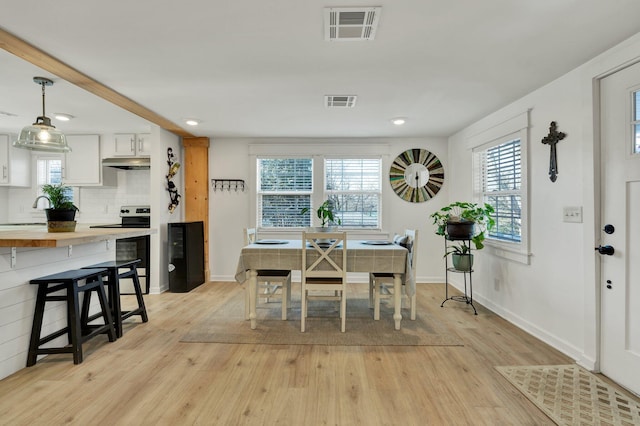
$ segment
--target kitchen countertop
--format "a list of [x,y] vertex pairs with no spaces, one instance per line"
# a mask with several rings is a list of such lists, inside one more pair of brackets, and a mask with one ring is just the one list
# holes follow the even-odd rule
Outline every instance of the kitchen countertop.
[[0,225],[0,247],[23,247],[46,248],[62,247],[81,244],[97,242],[108,240],[155,234],[157,231],[152,228],[89,228],[89,225],[85,225],[77,224],[75,232],[70,232],[48,233],[46,225],[36,226],[31,225],[22,227],[18,226],[11,226],[4,229]]

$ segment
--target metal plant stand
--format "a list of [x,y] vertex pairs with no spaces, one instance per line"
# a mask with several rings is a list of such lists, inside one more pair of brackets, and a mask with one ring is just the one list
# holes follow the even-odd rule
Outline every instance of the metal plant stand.
[[[448,262],[449,255],[445,255],[445,298],[440,306],[443,307],[446,301],[451,300],[460,302],[464,302],[472,307],[476,316],[477,314],[477,310],[473,304],[472,289],[472,275],[473,269],[471,268],[467,271],[457,269],[453,266],[449,267]],[[463,274],[464,282],[464,295],[455,295],[449,296],[448,291],[449,281],[448,279],[449,273],[456,273]],[[464,239],[452,238],[445,236],[444,240],[445,242],[445,253],[447,253],[450,241],[461,241],[466,244],[471,248],[471,239]],[[468,276],[468,287],[467,284],[467,274]]]

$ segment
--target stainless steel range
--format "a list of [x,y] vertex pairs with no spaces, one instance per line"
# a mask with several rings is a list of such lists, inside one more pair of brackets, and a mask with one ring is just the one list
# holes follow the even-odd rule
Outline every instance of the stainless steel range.
[[100,225],[91,226],[94,228],[150,228],[150,206],[146,205],[136,205],[134,206],[121,206],[119,215],[121,218],[121,223],[116,224]]
[[[137,269],[143,291],[147,294],[149,293],[150,273],[150,235],[137,237],[116,239],[116,260],[123,260],[142,259]],[[95,228],[150,228],[150,205],[133,205],[131,206],[121,206],[120,211],[121,223],[117,224],[97,225],[90,227]],[[121,294],[135,294],[131,280],[124,279],[120,281]]]

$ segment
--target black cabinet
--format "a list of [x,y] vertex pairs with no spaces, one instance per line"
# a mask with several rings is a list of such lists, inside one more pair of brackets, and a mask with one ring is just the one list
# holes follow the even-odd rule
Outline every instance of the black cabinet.
[[183,293],[188,292],[205,282],[204,269],[204,228],[202,220],[197,222],[190,222],[168,223],[168,230],[169,274],[169,287],[171,292]]

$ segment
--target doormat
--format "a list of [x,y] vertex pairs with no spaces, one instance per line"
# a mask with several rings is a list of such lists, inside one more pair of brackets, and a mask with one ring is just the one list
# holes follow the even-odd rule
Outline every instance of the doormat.
[[314,301],[309,304],[306,333],[300,332],[300,295],[293,293],[291,309],[288,314],[288,320],[281,320],[281,303],[261,303],[257,309],[257,329],[251,330],[249,321],[244,320],[244,294],[239,292],[227,302],[198,321],[182,338],[180,342],[288,345],[374,346],[463,346],[461,339],[448,327],[426,312],[419,312],[415,321],[410,320],[408,310],[404,311],[401,330],[394,330],[393,308],[382,304],[381,309],[381,320],[373,321],[373,310],[369,308],[368,298],[347,298],[346,333],[340,332],[339,306],[338,302]]
[[576,365],[551,365],[549,366],[501,366],[495,367],[504,377],[558,425],[640,425],[640,403],[628,396],[620,392],[593,374]]

